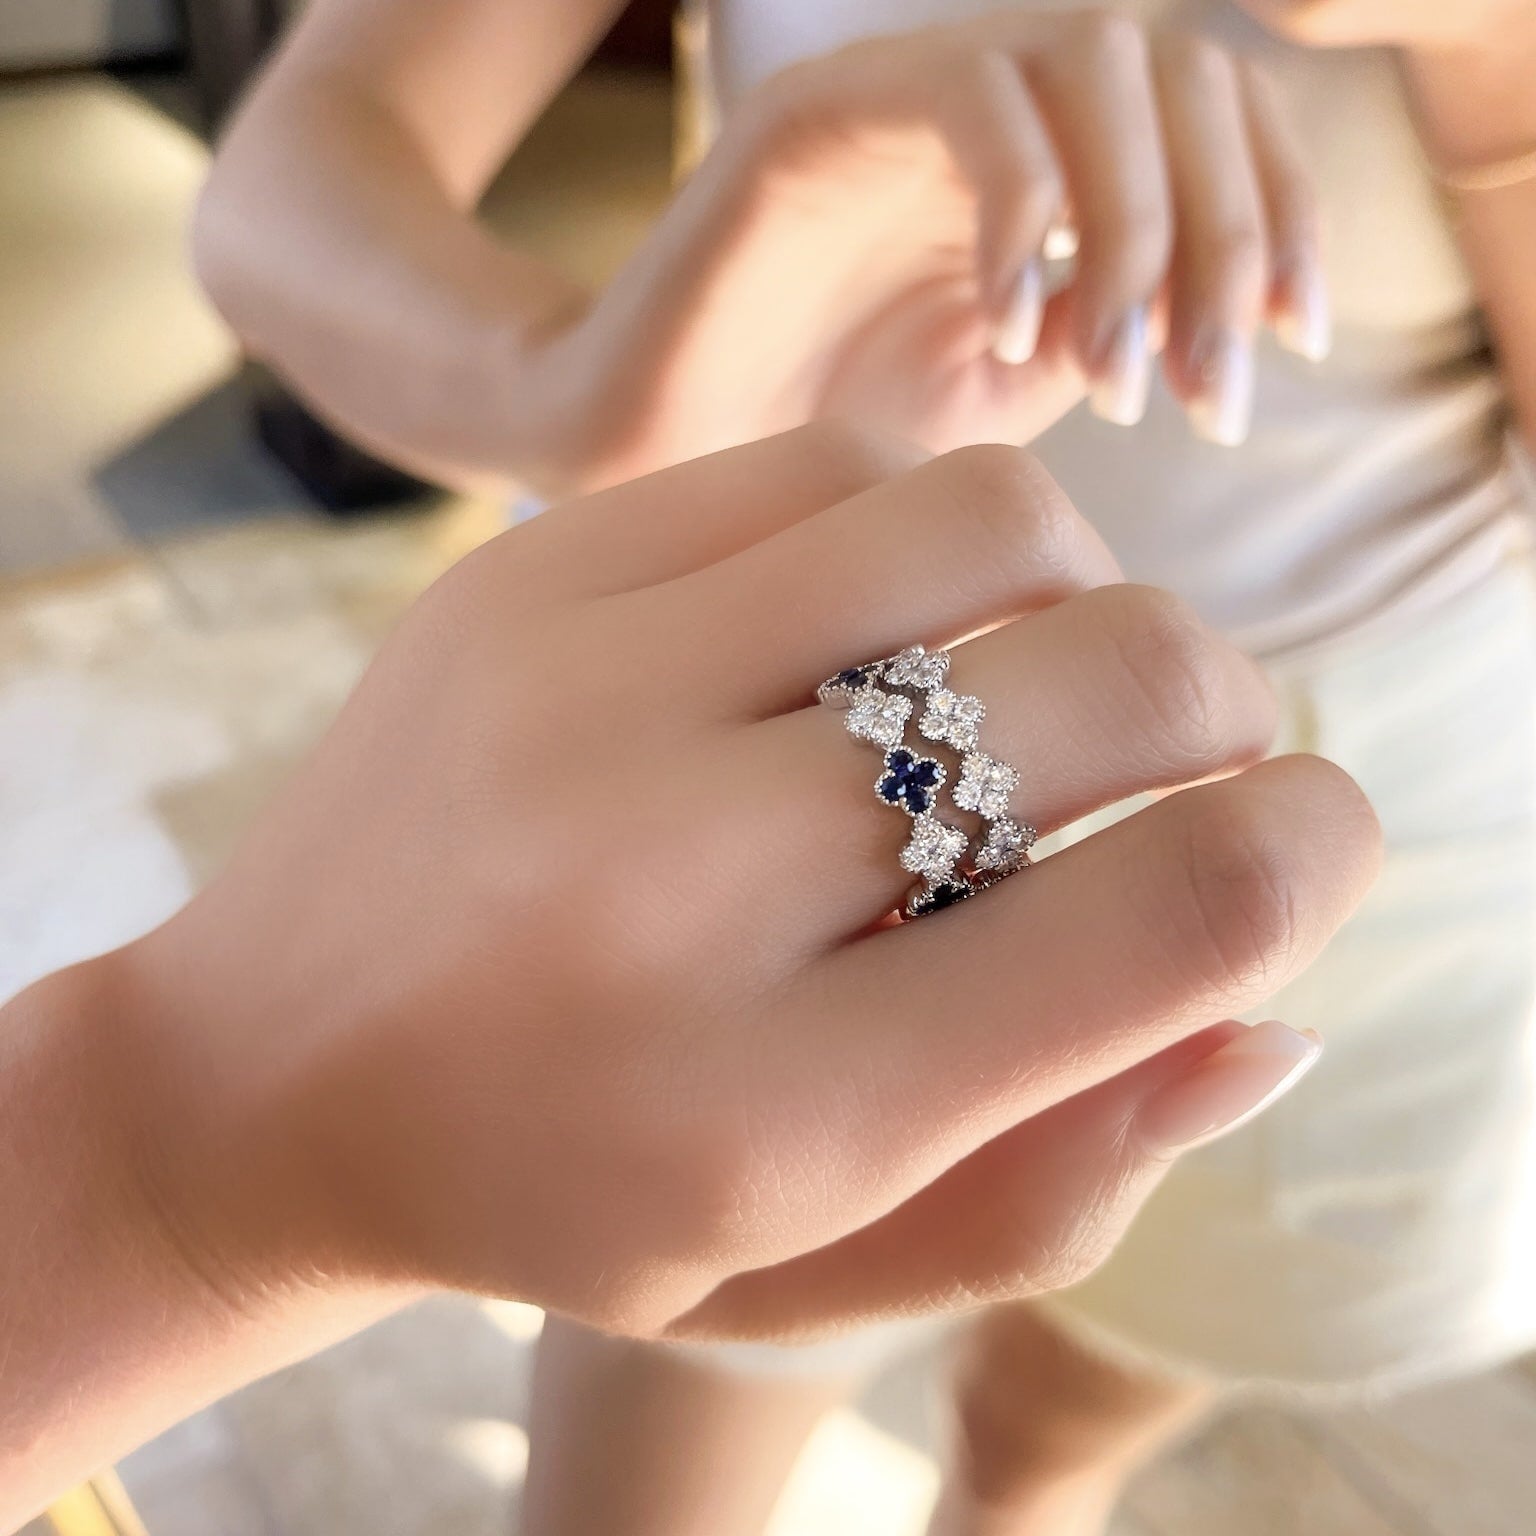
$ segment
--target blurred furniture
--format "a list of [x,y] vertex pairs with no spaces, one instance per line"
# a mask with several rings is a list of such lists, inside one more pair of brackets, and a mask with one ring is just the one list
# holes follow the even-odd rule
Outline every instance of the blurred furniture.
[[217,132],[229,110],[265,52],[271,47],[293,7],[292,0],[180,0],[184,22],[188,62],[205,128],[211,136]]
[[[179,47],[182,35],[177,0],[0,0],[0,70],[110,65],[171,54]],[[189,7],[196,10],[197,0],[188,0]]]

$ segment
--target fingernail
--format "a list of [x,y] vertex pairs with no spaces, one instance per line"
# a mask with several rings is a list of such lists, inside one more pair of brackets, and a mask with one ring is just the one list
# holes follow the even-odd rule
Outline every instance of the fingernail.
[[1187,406],[1188,413],[1196,434],[1213,443],[1228,446],[1240,445],[1247,437],[1252,413],[1254,378],[1253,348],[1247,337],[1227,327],[1212,328],[1198,337],[1190,355],[1195,391]]
[[1275,331],[1281,346],[1313,362],[1324,360],[1331,349],[1332,333],[1330,305],[1323,276],[1316,264],[1310,261],[1294,265],[1283,284],[1283,306],[1275,319]]
[[1022,265],[1015,282],[1005,315],[998,327],[993,346],[994,355],[1004,364],[1019,365],[1029,360],[1034,354],[1038,341],[1043,317],[1043,268],[1039,258],[1031,258]]
[[1150,389],[1152,365],[1148,334],[1148,314],[1145,306],[1136,306],[1123,315],[1112,332],[1102,354],[1090,394],[1090,405],[1095,415],[1113,423],[1128,426],[1137,424],[1145,414]]
[[1157,1094],[1140,1110],[1135,1128],[1147,1144],[1167,1152],[1181,1152],[1217,1139],[1248,1122],[1293,1087],[1322,1054],[1322,1039],[1313,1031],[1296,1031],[1276,1020],[1249,1027]]

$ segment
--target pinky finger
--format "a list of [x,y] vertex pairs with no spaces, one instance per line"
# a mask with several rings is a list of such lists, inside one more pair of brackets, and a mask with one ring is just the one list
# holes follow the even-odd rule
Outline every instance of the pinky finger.
[[1249,1028],[1232,1022],[1213,1026],[998,1137],[888,1215],[823,1249],[728,1280],[668,1330],[683,1339],[747,1338],[792,1341],[855,1326],[960,1310],[1062,1288],[1086,1277],[1109,1253],[1177,1155],[1241,1126],[1291,1087],[1314,1064],[1322,1049],[1317,1037],[1271,1022]]

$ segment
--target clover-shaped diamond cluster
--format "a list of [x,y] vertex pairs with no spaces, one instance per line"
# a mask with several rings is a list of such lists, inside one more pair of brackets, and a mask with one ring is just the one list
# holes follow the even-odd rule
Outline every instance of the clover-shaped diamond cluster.
[[913,707],[912,701],[904,695],[887,693],[872,686],[866,686],[855,694],[845,716],[846,730],[856,738],[869,741],[885,750],[900,744]]
[[971,753],[962,759],[960,775],[953,789],[953,800],[961,809],[974,812],[990,822],[1007,817],[1010,799],[1020,780],[1019,772],[1006,762],[981,753]]
[[950,876],[967,848],[968,838],[963,831],[931,815],[921,815],[915,819],[909,841],[900,854],[900,864],[909,872],[922,877],[931,884],[936,884]]
[[929,740],[947,744],[962,752],[972,751],[978,743],[980,725],[985,716],[985,707],[977,697],[957,693],[947,688],[940,687],[927,692],[924,709],[918,723],[919,732]]
[[1019,823],[1006,816],[989,823],[975,859],[975,866],[978,870],[997,875],[1014,873],[1026,864],[1029,850],[1033,847],[1037,835],[1033,827]]
[[920,645],[914,645],[903,650],[882,664],[882,677],[893,686],[927,690],[937,688],[943,684],[950,664],[950,655],[943,651],[929,653]]

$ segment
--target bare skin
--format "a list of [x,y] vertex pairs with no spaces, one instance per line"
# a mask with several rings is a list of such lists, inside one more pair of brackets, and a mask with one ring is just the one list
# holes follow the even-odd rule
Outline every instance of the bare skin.
[[[524,253],[498,245],[470,216],[485,180],[589,46],[612,0],[462,0],[426,9],[413,0],[318,0],[304,14],[230,128],[200,206],[193,244],[203,283],[249,349],[271,362],[320,410],[384,452],[453,479],[513,478],[547,491],[592,487],[823,416],[859,421],[941,450],[977,441],[1028,441],[1086,395],[1112,421],[1139,420],[1157,360],[1199,431],[1231,435],[1212,415],[1202,337],[1246,350],[1266,323],[1304,351],[1318,344],[1319,240],[1306,170],[1261,80],[1216,44],[1181,35],[1153,39],[1123,17],[1017,11],[866,41],[783,71],[745,101],[639,250],[602,293],[586,294]],[[1073,282],[1047,303],[1040,283],[1046,234],[1068,211],[1082,237]]]
[[529,1435],[539,1454],[531,1460],[519,1507],[523,1528],[531,1532],[622,1531],[628,1536],[703,1536],[763,1529],[806,1439],[826,1412],[844,1402],[860,1384],[854,1375],[797,1373],[765,1378],[739,1372],[706,1353],[612,1339],[564,1319],[549,1319],[540,1342]]
[[[388,452],[446,475],[585,485],[714,443],[696,436],[736,358],[752,350],[756,315],[769,311],[751,261],[718,263],[724,232],[754,230],[740,247],[773,273],[776,254],[818,244],[828,226],[772,218],[773,198],[751,204],[761,222],[740,221],[731,188],[772,185],[754,174],[778,163],[780,112],[749,113],[657,233],[644,261],[603,303],[479,233],[466,213],[491,170],[615,8],[606,0],[552,6],[532,0],[459,0],[429,13],[416,5],[325,0],[254,96],[220,162],[199,233],[199,259],[215,295],[248,342],[288,372],[321,408]],[[960,282],[967,294],[938,334],[961,337],[964,362],[937,390],[934,334],[924,307],[899,304],[871,334],[805,327],[793,363],[840,354],[838,410],[890,422],[937,446],[956,441],[955,431],[1026,436],[1103,379],[1089,336],[1155,287],[1181,290],[1187,316],[1215,312],[1249,335],[1263,312],[1281,322],[1295,296],[1233,268],[1200,266],[1138,268],[1142,245],[1167,254],[1167,232],[1122,220],[1129,237],[1107,250],[1089,301],[1046,320],[1028,366],[1000,369],[990,347],[1008,316],[997,298],[1021,247],[990,244]],[[1249,10],[1277,31],[1319,47],[1380,43],[1401,48],[1428,157],[1451,170],[1515,154],[1536,143],[1536,9],[1521,0],[1447,6],[1432,0],[1247,0]],[[1536,434],[1536,181],[1455,196],[1458,234],[1498,351],[1511,408],[1528,441]],[[1228,188],[1228,199],[1197,202],[1206,228],[1243,228],[1275,253],[1274,230],[1306,230],[1304,177],[1262,175],[1263,164],[1211,158],[1208,138],[1186,145],[1187,186]],[[676,386],[646,400],[652,435],[632,431],[597,402],[640,398],[605,386],[627,357]],[[801,74],[804,92],[768,102],[798,118],[839,97],[845,64]],[[786,416],[777,390],[726,431],[765,431],[829,407],[828,397],[800,396]],[[694,324],[695,281],[708,272],[737,300],[712,329]],[[1020,179],[1007,173],[970,186],[980,213],[1010,205]],[[247,216],[255,210],[272,234],[261,275],[250,268]],[[851,194],[840,162],[820,213],[871,205]],[[1104,1392],[1107,1423],[1138,1393],[1091,1373]],[[752,1384],[720,1382],[722,1417],[738,1416]],[[665,323],[645,336],[614,320],[653,308]],[[673,1390],[672,1362],[660,1362],[654,1387],[661,1401]],[[922,379],[917,398],[887,394],[890,379]],[[623,1459],[625,1430],[610,1417],[600,1426]],[[1028,187],[1054,194],[1052,168],[1041,163]],[[1103,1461],[1106,1485],[1121,1476],[1110,1440]],[[1167,367],[1179,387],[1178,326]],[[972,212],[936,189],[934,206]],[[829,1386],[807,1389],[806,1419]],[[681,360],[674,371],[648,368],[658,355]],[[1294,211],[1272,225],[1265,202]],[[626,1345],[629,1381],[643,1369]],[[1210,103],[1172,90],[1162,100]],[[905,229],[938,227],[931,212]],[[707,1390],[690,1381],[690,1404]]]
[[1026,1304],[994,1308],[967,1331],[957,1349],[951,1459],[929,1536],[1087,1536],[1105,1529],[1127,1479],[1199,1420],[1218,1398],[1216,1386],[1130,1370],[1082,1347]]
[[[1379,863],[1380,828],[1348,777],[1317,758],[1262,762],[1275,704],[1255,666],[1168,595],[1122,584],[1104,547],[1021,449],[971,449],[937,460],[839,428],[814,427],[615,489],[493,540],[446,573],[392,634],[324,741],[203,893],[151,935],[30,987],[0,1013],[0,1525],[17,1526],[69,1483],[220,1394],[351,1331],[430,1287],[508,1295],[634,1339],[782,1340],[1060,1288],[1088,1273],[1180,1152],[1256,1114],[1316,1059],[1319,1043],[1278,1023],[1234,1024],[1270,976],[1300,970],[1359,902]],[[914,636],[956,643],[955,674],[988,692],[992,741],[1012,755],[1027,736],[1043,826],[1133,793],[1217,775],[953,911],[905,926],[881,925],[911,881],[897,861],[911,821],[873,793],[868,755],[813,690],[848,657],[889,654]],[[813,624],[785,620],[819,580],[838,587]],[[1015,967],[1032,978],[1022,1020]]]

